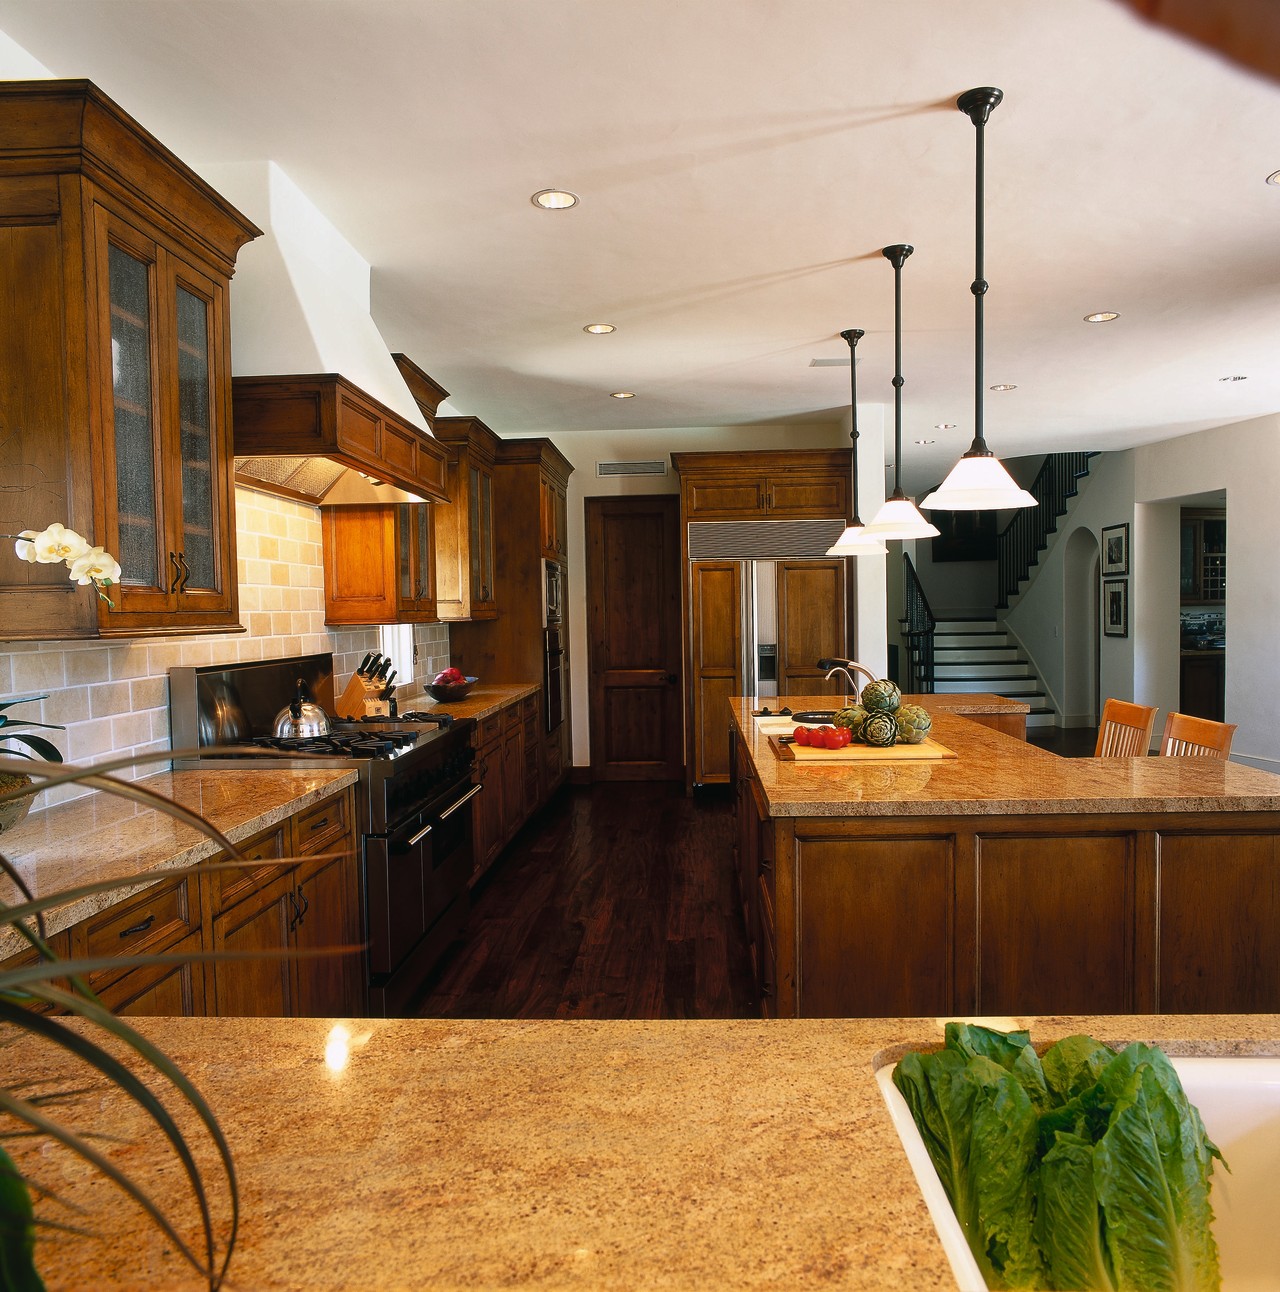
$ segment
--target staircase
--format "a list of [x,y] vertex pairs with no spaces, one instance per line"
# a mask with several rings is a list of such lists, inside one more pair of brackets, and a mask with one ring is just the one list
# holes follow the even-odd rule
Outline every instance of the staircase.
[[1031,665],[1010,641],[1008,635],[993,617],[989,619],[937,620],[933,638],[934,693],[989,692],[1031,704],[1026,727],[1053,727],[1055,714]]

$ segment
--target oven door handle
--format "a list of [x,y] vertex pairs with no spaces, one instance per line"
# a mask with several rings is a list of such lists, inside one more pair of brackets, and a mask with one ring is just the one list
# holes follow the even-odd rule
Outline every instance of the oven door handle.
[[439,820],[443,821],[445,819],[455,812],[483,789],[483,784],[479,784],[474,786],[465,794],[456,801],[448,808],[439,814]]
[[431,832],[433,828],[432,824],[428,824],[407,840],[406,847],[411,847],[417,844]]

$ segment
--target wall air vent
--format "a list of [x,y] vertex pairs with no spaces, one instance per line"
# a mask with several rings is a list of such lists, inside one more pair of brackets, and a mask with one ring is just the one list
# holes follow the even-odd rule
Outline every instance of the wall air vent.
[[848,357],[817,357],[810,360],[809,367],[838,367],[849,366],[850,361]]
[[846,524],[842,518],[786,521],[692,522],[688,524],[688,550],[690,559],[764,560],[824,557],[828,548],[835,543]]
[[661,460],[596,462],[596,473],[598,477],[656,475],[665,475],[667,471],[666,459]]

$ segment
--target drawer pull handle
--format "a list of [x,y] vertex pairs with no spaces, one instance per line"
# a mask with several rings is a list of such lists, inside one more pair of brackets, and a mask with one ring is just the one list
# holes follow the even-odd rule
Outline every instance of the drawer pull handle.
[[308,829],[314,831],[328,824],[329,820],[327,815],[317,820],[313,821],[309,824]]
[[444,820],[455,812],[464,804],[481,791],[484,785],[476,785],[447,809],[440,814],[440,820]]
[[121,939],[147,931],[152,925],[156,918],[154,913],[150,913],[139,923],[123,930],[119,935]]
[[407,842],[407,846],[411,846],[415,845],[432,832],[433,826],[428,824],[421,830],[411,837]]

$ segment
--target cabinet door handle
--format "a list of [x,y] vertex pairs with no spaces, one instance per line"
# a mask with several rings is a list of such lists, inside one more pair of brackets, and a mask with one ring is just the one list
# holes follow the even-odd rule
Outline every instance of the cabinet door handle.
[[415,845],[432,832],[433,826],[429,824],[408,839],[406,847]]
[[178,554],[174,551],[170,551],[168,555],[174,570],[174,575],[168,589],[171,594],[177,591],[182,578],[182,570],[178,560]]
[[185,560],[185,555],[182,550],[177,553],[177,559],[181,569],[181,581],[177,590],[181,593],[185,591],[191,576],[191,572],[190,568]]
[[305,893],[301,885],[298,885],[296,889],[300,906],[298,921],[300,925],[309,910],[309,899]]
[[288,930],[291,934],[301,921],[301,912],[293,890],[288,890],[285,895],[288,899],[292,912],[288,926]]
[[328,824],[329,819],[327,815],[312,823],[310,828],[313,833]]
[[156,918],[154,913],[150,913],[140,922],[120,932],[119,937],[122,939],[147,931],[152,925]]
[[440,820],[444,820],[455,812],[483,789],[483,784],[474,786],[440,815]]

